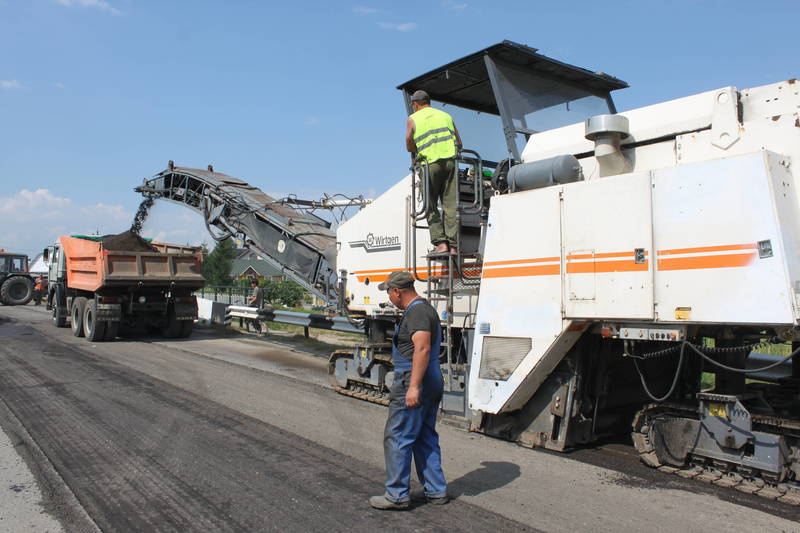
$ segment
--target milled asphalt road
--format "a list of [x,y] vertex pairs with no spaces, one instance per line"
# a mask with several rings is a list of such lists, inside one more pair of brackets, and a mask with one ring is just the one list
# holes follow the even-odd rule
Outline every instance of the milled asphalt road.
[[662,474],[639,465],[625,450],[585,451],[570,455],[538,452],[440,425],[446,474],[456,501],[445,507],[421,505],[406,513],[375,512],[366,505],[367,496],[383,491],[381,435],[385,409],[336,394],[325,386],[324,360],[253,338],[215,338],[205,333],[184,341],[145,339],[93,344],[73,337],[68,329],[54,329],[42,308],[0,307],[0,424],[25,442],[21,452],[42,487],[43,507],[65,525],[64,530],[205,531],[373,531],[379,529],[402,531],[621,531],[798,531],[796,508]]

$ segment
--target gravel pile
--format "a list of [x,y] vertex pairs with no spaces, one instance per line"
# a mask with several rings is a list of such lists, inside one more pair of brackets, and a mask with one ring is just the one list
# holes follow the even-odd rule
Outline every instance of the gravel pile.
[[145,252],[157,252],[158,250],[137,234],[130,230],[120,234],[110,235],[106,235],[102,237],[103,249],[111,251],[122,251]]

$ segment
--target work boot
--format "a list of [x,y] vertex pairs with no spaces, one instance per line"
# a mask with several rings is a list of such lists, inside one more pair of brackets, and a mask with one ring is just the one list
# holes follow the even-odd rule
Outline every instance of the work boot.
[[411,492],[411,500],[420,502],[425,501],[432,504],[437,505],[442,505],[447,504],[450,500],[448,494],[440,497],[433,497],[427,496],[423,490],[416,490]]
[[446,242],[442,242],[437,244],[434,250],[434,253],[444,253],[448,251],[449,247],[448,243]]
[[381,510],[407,510],[410,505],[410,501],[400,502],[394,502],[387,499],[384,494],[379,496],[374,496],[369,499],[369,503],[373,508]]

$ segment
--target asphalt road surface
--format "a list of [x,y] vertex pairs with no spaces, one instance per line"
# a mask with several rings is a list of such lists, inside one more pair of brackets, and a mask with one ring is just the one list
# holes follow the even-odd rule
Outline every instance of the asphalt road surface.
[[189,340],[129,339],[94,344],[72,336],[69,329],[55,329],[42,307],[0,307],[0,423],[36,478],[42,495],[42,508],[62,524],[65,531],[586,531],[800,531],[796,508],[665,475],[641,466],[624,446],[610,446],[564,455],[527,450],[508,443],[441,425],[445,469],[455,501],[446,506],[418,504],[409,512],[379,512],[367,507],[368,496],[382,493],[382,430],[385,408],[335,394],[325,385],[325,360],[265,340],[200,333]]

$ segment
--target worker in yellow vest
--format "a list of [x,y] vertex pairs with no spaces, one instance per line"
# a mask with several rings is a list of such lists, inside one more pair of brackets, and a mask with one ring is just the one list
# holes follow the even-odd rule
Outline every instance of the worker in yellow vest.
[[[457,242],[456,235],[458,230],[456,220],[457,186],[455,158],[462,146],[459,134],[450,115],[440,110],[430,107],[430,96],[424,91],[418,90],[412,95],[411,102],[413,112],[407,120],[406,143],[407,150],[415,157],[419,156],[428,167],[430,187],[426,202],[427,220],[435,254],[449,251],[453,254],[457,253],[455,247]],[[443,215],[439,214],[438,207],[441,198]]]

